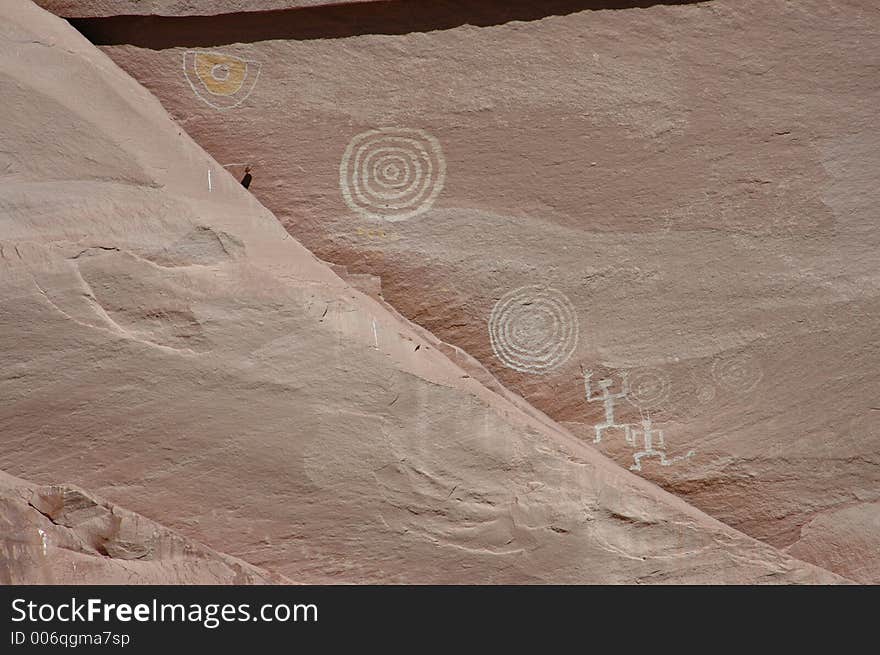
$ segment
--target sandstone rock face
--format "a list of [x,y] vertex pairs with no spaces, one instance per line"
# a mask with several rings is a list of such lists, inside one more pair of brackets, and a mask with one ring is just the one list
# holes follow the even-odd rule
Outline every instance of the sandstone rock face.
[[791,554],[839,572],[850,578],[865,583],[880,584],[880,571],[876,554],[880,549],[880,502],[858,504],[822,513],[801,529],[801,538],[786,550]]
[[[378,276],[384,298],[402,314],[480,361],[498,380],[620,465],[660,485],[717,518],[761,540],[865,581],[877,567],[880,553],[873,542],[880,488],[880,376],[878,226],[880,12],[872,1],[719,0],[700,3],[646,3],[647,9],[619,9],[627,3],[479,3],[438,2],[414,12],[397,3],[137,22],[121,18],[76,23],[115,61],[152,91],[187,132],[235,176],[254,165],[253,193],[313,252],[355,274]],[[846,545],[824,554],[818,528],[846,530]],[[866,521],[852,521],[851,505]]]
[[60,485],[37,487],[0,472],[0,584],[245,584],[290,582],[279,576],[270,574],[239,560],[216,552],[142,517],[101,500],[74,486]]
[[[22,0],[4,3],[0,23],[0,91],[8,110],[0,131],[0,425],[0,468],[41,485],[54,485],[62,474],[74,487],[42,489],[29,502],[35,513],[10,520],[32,540],[32,521],[75,532],[83,544],[127,566],[142,554],[164,552],[139,523],[115,523],[117,503],[221,552],[299,582],[835,582],[843,579],[736,531],[607,459],[544,415],[489,380],[479,364],[346,283],[288,234],[272,214],[174,123],[155,98],[61,20]],[[236,76],[243,71],[228,63],[222,73]]]
[[228,13],[265,11],[272,10],[365,2],[371,0],[337,0],[328,2],[327,0],[97,0],[36,0],[36,4],[60,16],[76,18],[81,17],[134,16],[185,16],[214,15]]

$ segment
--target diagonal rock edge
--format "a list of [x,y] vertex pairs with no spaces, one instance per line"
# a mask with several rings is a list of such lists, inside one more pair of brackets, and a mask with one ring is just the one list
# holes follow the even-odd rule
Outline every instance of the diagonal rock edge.
[[[254,192],[297,239],[322,258],[383,279],[383,292],[399,311],[482,360],[502,381],[588,442],[602,414],[601,402],[585,403],[579,364],[598,364],[607,376],[657,365],[674,391],[659,417],[680,444],[689,443],[698,455],[680,467],[647,466],[641,474],[733,527],[801,558],[862,582],[876,580],[869,520],[859,526],[843,515],[846,544],[816,523],[806,552],[794,545],[818,513],[877,498],[875,419],[877,352],[870,326],[877,324],[876,277],[873,272],[872,170],[869,68],[857,45],[871,40],[872,12],[858,0],[833,8],[814,0],[798,3],[714,0],[711,4],[628,12],[587,12],[489,29],[467,27],[391,38],[372,34],[349,43],[276,41],[229,45],[228,54],[281,65],[287,84],[265,84],[237,110],[218,114],[188,89],[178,66],[185,47],[159,51],[127,46],[101,48],[150,90],[195,139],[219,161],[254,161],[261,171]],[[424,221],[402,221],[394,230],[366,230],[354,221],[339,192],[338,160],[351,133],[385,124],[419,124],[439,139],[455,177]],[[488,344],[486,318],[501,293],[546,275],[597,329],[580,354],[547,380],[505,369]],[[757,388],[722,391],[713,368],[731,356],[761,361]],[[428,53],[456,94],[447,99],[407,72]],[[622,439],[603,439],[600,449],[626,467],[634,460]],[[714,288],[693,277],[689,253],[699,253],[699,266],[730,281]],[[520,73],[506,64],[521,58],[534,82],[510,99]],[[590,49],[569,49],[581,33],[595,36],[594,48],[610,67],[591,60]],[[558,99],[562,106],[551,120],[568,122],[567,130],[549,130],[542,113]],[[620,57],[632,66],[613,89],[604,89]],[[639,135],[616,164],[602,165],[633,132]],[[798,87],[829,90],[804,104],[797,100]],[[690,153],[706,140],[725,162]],[[483,240],[510,265],[496,271]],[[599,204],[585,214],[580,208],[595,195],[588,188],[601,189]],[[515,174],[507,171],[524,156],[533,162]],[[629,90],[654,88],[658,93],[634,99]],[[806,361],[817,374],[804,376],[798,363]],[[310,174],[291,186],[301,164]],[[583,151],[579,133],[597,146]],[[544,69],[562,72],[538,83]],[[275,144],[276,128],[291,130]],[[758,163],[761,175],[742,174]],[[578,118],[581,102],[592,115]],[[476,69],[480,82],[466,83]]]
[[[596,364],[591,344],[602,344],[610,370],[659,363],[677,393],[660,415],[681,445],[690,442],[700,456],[679,467],[648,466],[642,474],[724,522],[780,549],[790,546],[819,511],[872,496],[871,389],[871,333],[857,327],[857,316],[877,314],[867,294],[856,291],[856,279],[876,288],[870,277],[870,245],[847,244],[846,234],[859,230],[826,195],[827,205],[812,206],[813,192],[832,182],[849,207],[870,203],[871,186],[856,183],[874,169],[864,137],[842,137],[871,118],[854,110],[868,89],[859,84],[871,64],[858,61],[857,42],[870,36],[870,17],[857,1],[833,10],[814,2],[800,3],[794,13],[783,3],[715,3],[671,10],[588,12],[490,29],[469,27],[392,38],[382,35],[356,37],[350,43],[275,41],[230,45],[228,53],[278,65],[287,84],[272,86],[267,69],[243,108],[217,115],[186,89],[179,68],[181,49],[156,51],[127,46],[101,48],[144,84],[218,161],[255,161],[260,171],[255,192],[295,237],[321,257],[382,278],[385,296],[404,314],[481,359],[505,383],[589,442],[602,404],[585,405],[575,363],[548,380],[503,370],[486,342],[485,320],[498,295],[545,272],[594,326],[579,360]],[[703,116],[696,135],[668,138],[685,149],[660,158],[687,166],[689,146],[706,139],[736,153],[725,170],[750,169],[753,147],[764,151],[761,184],[793,174],[805,184],[779,207],[772,192],[753,204],[735,176],[709,172],[725,198],[716,198],[705,177],[692,169],[680,197],[663,199],[667,185],[638,154],[658,136],[624,147],[622,166],[609,166],[600,185],[605,202],[582,215],[574,198],[589,202],[592,192],[576,193],[578,174],[554,173],[557,158],[571,163],[560,168],[590,175],[593,157],[568,150],[568,139],[538,119],[555,86],[562,106],[555,118],[593,133],[599,151],[639,126],[618,132],[615,117],[600,118],[609,107],[637,111],[656,99],[671,119],[683,107]],[[363,130],[386,122],[426,126],[439,140],[457,178],[425,221],[406,221],[380,237],[358,227],[341,201],[335,173],[349,127],[339,121],[339,111]],[[693,392],[713,385],[709,364],[741,347],[764,362],[763,390],[694,404]],[[808,121],[785,109],[799,74],[779,56],[791,47],[827,42],[836,55],[811,68],[809,88],[851,88],[854,96],[813,102]],[[618,92],[597,93],[593,104],[581,92],[615,73],[607,67],[594,68],[586,52],[572,64],[558,43],[575,43],[580,33],[596,36],[595,51],[630,59],[635,70],[620,79]],[[711,295],[693,287],[671,253],[701,250],[708,270],[724,269],[738,283]],[[508,104],[504,95],[518,85],[499,53],[520,53],[534,76],[542,69],[593,71],[546,80]],[[740,90],[728,100],[751,105],[733,112],[743,129],[702,131],[726,112],[721,105],[697,112],[701,87],[724,97],[732,84]],[[449,101],[405,72],[426,53],[443,62],[444,82],[460,91]],[[851,349],[863,352],[858,369],[825,405],[815,402]],[[657,194],[641,208],[625,202],[640,195],[639,186],[613,181],[635,163]],[[643,31],[677,45],[679,55],[712,52],[699,67],[686,65],[654,39],[627,45],[626,33]],[[513,255],[505,244],[534,242],[548,252],[539,263],[520,249],[509,267],[493,272],[491,261]],[[522,155],[541,160],[525,171],[548,171],[545,189],[533,187],[528,175],[502,174]],[[770,234],[785,234],[782,224],[811,236],[765,243],[743,235],[766,229],[765,216],[774,217]],[[771,47],[741,50],[759,65],[742,72],[735,44],[746,35]],[[827,545],[835,558],[860,559],[860,539]],[[651,79],[665,91],[653,100],[628,98],[626,89],[651,87]],[[856,573],[816,557],[816,542],[801,558],[850,577]],[[622,443],[603,440],[602,451],[620,463],[630,457]],[[832,339],[809,337],[819,328],[809,316],[818,311],[833,328]],[[685,316],[676,318],[684,288],[701,298]],[[817,375],[804,380],[792,362],[816,358]],[[371,82],[371,55],[384,52],[385,74]],[[266,137],[297,115],[283,146]],[[847,172],[843,177],[823,155],[830,141]],[[599,120],[578,121],[577,101],[587,101]],[[755,300],[771,297],[785,309],[754,312]],[[616,311],[615,276],[631,289]],[[677,337],[675,322],[696,325],[691,337]],[[838,253],[841,264],[812,257],[809,252]],[[601,235],[621,228],[632,231],[632,240]],[[481,71],[484,87],[466,83],[472,69]],[[861,228],[870,243],[870,216],[860,211]],[[585,269],[597,274],[584,289],[577,278]],[[699,314],[721,312],[709,331]],[[541,214],[559,211],[569,230]],[[556,56],[543,54],[540,43],[557,43]],[[310,173],[289,186],[299,163]],[[819,55],[814,44],[791,62]],[[762,271],[766,284],[752,284],[752,271]],[[676,78],[690,80],[676,100]],[[563,256],[567,241],[586,244]],[[482,179],[481,164],[500,174]],[[514,131],[520,144],[511,146],[504,133]],[[779,136],[798,141],[797,154]],[[823,116],[825,102],[840,119]],[[774,454],[767,452],[764,434],[771,437]],[[392,101],[372,102],[376,92]],[[834,81],[836,67],[849,73]],[[860,417],[848,430],[849,413]],[[715,170],[710,157],[701,168]]]
[[[113,413],[88,436],[102,448],[115,448],[151,474],[133,480],[132,470],[114,469],[101,452],[89,452],[73,481],[149,514],[157,509],[170,526],[248,561],[285,574],[300,572],[304,580],[377,581],[689,582],[838,581],[842,578],[787,556],[732,529],[613,464],[535,411],[526,411],[487,389],[427,344],[412,355],[425,336],[348,286],[286,233],[276,220],[170,120],[158,101],[64,23],[18,0],[2,33],[5,53],[2,77],[81,120],[100,135],[109,132],[135,162],[122,175],[93,160],[94,171],[75,158],[75,176],[39,151],[25,164],[15,159],[3,204],[12,217],[1,233],[7,304],[25,324],[39,316],[49,335],[59,322],[93,347],[118,350],[113,366],[141,368],[153,358],[180,373],[201,373],[210,383],[225,378],[196,368],[198,352],[180,346],[193,336],[135,315],[123,300],[153,285],[179,291],[187,284],[198,289],[202,303],[220,302],[207,270],[240,285],[249,277],[260,282],[247,290],[272,304],[297,299],[299,327],[331,323],[336,338],[367,362],[336,375],[354,388],[352,402],[332,405],[332,415],[349,414],[367,422],[331,424],[351,435],[372,421],[373,397],[356,389],[387,376],[406,381],[410,397],[390,404],[402,413],[380,416],[378,436],[352,455],[323,441],[286,453],[284,443],[271,440],[280,419],[267,420],[243,448],[231,436],[223,446],[243,460],[294,453],[303,457],[307,505],[319,507],[308,529],[292,530],[282,484],[267,498],[240,500],[249,488],[238,466],[219,471],[222,459],[205,458],[203,449],[186,450],[177,437],[155,445],[177,449],[177,477],[165,477],[167,461],[137,447],[148,431],[133,435],[126,424],[126,398],[108,401]],[[33,449],[33,438],[43,430],[19,392],[5,395],[0,419],[7,444],[0,459],[4,468],[49,483],[54,465],[46,448]],[[110,219],[126,216],[119,208],[143,207],[187,218],[159,220],[139,213],[122,225],[87,226],[41,223],[40,208],[62,188],[76,209],[84,179],[112,200]],[[110,111],[90,123],[96,104],[50,77],[30,76],[9,63],[33,57],[28,63],[77,68],[79,81],[102,93]],[[192,264],[192,232],[206,228],[235,237],[247,254],[212,260],[200,245],[200,263]],[[55,461],[81,453],[83,432],[73,413],[60,413],[67,428],[50,434]],[[258,401],[273,385],[239,374],[238,400]],[[200,511],[212,501],[233,516],[225,525],[203,526]],[[40,366],[27,367],[7,354],[4,370],[23,371],[3,380],[40,379]],[[237,534],[251,520],[269,522],[281,514],[262,541]],[[223,332],[206,330],[205,342],[235,365],[233,346],[221,343]],[[431,428],[452,428],[445,436],[468,455],[466,462],[454,459],[454,447],[431,438]],[[167,404],[182,391],[163,370],[154,378],[170,386],[160,399]],[[350,485],[359,493],[369,512],[350,513],[352,495],[338,499]],[[32,363],[58,344],[23,344]],[[108,282],[125,275],[137,283],[106,296]],[[201,468],[212,473],[213,490],[190,484]],[[76,360],[82,341],[62,352],[80,370],[89,368]],[[97,380],[83,397],[102,397],[108,383]],[[437,565],[437,560],[471,571],[459,578]],[[209,397],[211,410],[221,412],[224,399],[217,388]],[[275,460],[259,460],[260,473],[279,473]],[[286,394],[297,387],[283,376],[272,381]],[[204,170],[216,170],[214,190],[205,189]],[[33,200],[25,207],[15,186],[25,186]],[[364,517],[376,513],[380,527],[363,528]],[[64,150],[66,132],[59,130],[52,148]],[[370,448],[384,445],[390,453],[380,458]],[[480,419],[481,435],[464,433]],[[445,403],[440,412],[425,412],[437,400]],[[163,430],[171,430],[156,413],[150,417]],[[77,281],[70,287],[70,266],[77,266]],[[366,557],[367,564],[351,567],[348,560]],[[305,542],[305,550],[291,551],[290,542]],[[365,471],[357,468],[359,459],[373,460]],[[453,406],[463,416],[449,423]],[[290,318],[263,310],[263,317]],[[223,324],[222,312],[209,318]],[[215,448],[203,438],[197,446]],[[8,340],[12,323],[2,329]]]

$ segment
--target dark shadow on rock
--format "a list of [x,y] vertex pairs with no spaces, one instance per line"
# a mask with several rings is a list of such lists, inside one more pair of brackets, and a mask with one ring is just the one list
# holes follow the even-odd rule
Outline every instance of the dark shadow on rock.
[[369,34],[395,35],[450,29],[466,25],[485,27],[516,21],[531,21],[590,10],[614,10],[652,7],[659,5],[675,5],[698,4],[701,0],[490,0],[479,2],[468,0],[434,0],[424,3],[407,0],[388,1],[270,11],[182,17],[134,16],[70,19],[71,24],[96,45],[132,45],[153,49],[180,47],[203,47],[271,40],[302,40],[340,38]]

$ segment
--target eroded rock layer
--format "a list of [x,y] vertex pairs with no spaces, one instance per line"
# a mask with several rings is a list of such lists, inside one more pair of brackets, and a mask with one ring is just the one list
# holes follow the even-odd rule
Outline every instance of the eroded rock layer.
[[38,487],[0,472],[0,584],[258,584],[291,582],[279,576],[267,573],[242,561],[216,552],[143,517],[108,503],[74,486],[64,484]]
[[[9,111],[0,128],[0,417],[0,468],[45,486],[63,479],[224,553],[299,582],[831,582],[842,579],[742,534],[620,467],[511,394],[484,386],[479,365],[458,350],[453,364],[440,341],[349,285],[289,235],[272,214],[176,124],[153,96],[65,23],[24,0],[4,3],[0,23],[0,92]],[[79,525],[80,491],[74,491],[76,511],[66,511],[68,491],[41,496],[34,509],[63,526]],[[115,539],[113,552],[135,555],[150,548],[141,539]],[[226,61],[208,72],[218,78],[249,73]],[[106,515],[109,505],[91,500],[91,510]]]
[[[880,12],[869,0],[718,0],[704,3],[528,2],[438,2],[416,9],[404,2],[193,18],[81,21],[77,26],[156,95],[184,129],[234,175],[253,164],[253,193],[312,251],[354,273],[381,278],[383,296],[402,314],[480,360],[500,381],[622,466],[657,483],[731,526],[847,574],[846,557],[858,561],[863,581],[876,579],[880,564],[871,536],[880,497],[880,339],[877,211]],[[821,556],[815,530],[857,504],[865,524],[847,521],[847,548]]]
[[370,0],[186,0],[35,0],[38,5],[60,16],[71,18],[121,16],[198,16],[202,15],[209,16],[230,13],[255,12],[284,9],[349,4],[373,1]]

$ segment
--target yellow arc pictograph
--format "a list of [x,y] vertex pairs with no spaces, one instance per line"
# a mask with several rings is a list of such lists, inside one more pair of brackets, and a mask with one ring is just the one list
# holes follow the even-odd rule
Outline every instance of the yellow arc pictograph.
[[245,61],[232,57],[215,53],[195,53],[195,68],[199,79],[211,93],[228,96],[234,94],[240,90],[247,72],[247,65]]
[[228,109],[242,103],[250,94],[256,84],[260,71],[260,62],[246,60],[236,56],[218,52],[202,51],[186,51],[184,55],[184,72],[187,80],[195,94],[207,104],[217,109]]

